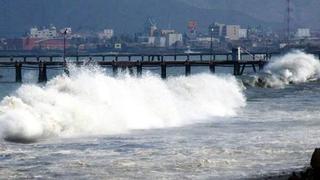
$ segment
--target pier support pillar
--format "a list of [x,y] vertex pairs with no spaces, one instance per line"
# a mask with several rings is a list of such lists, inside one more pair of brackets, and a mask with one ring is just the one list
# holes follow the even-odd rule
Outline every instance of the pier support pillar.
[[19,61],[19,64],[17,61],[15,65],[16,71],[16,81],[17,83],[21,83],[22,81],[22,65]]
[[191,74],[191,66],[190,62],[187,61],[185,64],[185,75],[188,76]]
[[261,60],[259,63],[259,71],[262,71],[264,67],[264,64]]
[[233,48],[232,51],[232,59],[234,66],[234,74],[235,76],[240,75],[240,65],[239,63],[240,57],[238,57],[239,51],[238,53],[239,49],[240,48]]
[[47,80],[47,71],[46,64],[43,62],[42,61],[39,65],[39,74],[38,81],[39,83],[46,82]]
[[240,68],[240,63],[238,62],[234,62],[234,75],[236,76],[240,75],[240,70],[241,66]]
[[209,67],[210,72],[214,74],[215,72],[215,64],[212,62],[210,62]]
[[118,67],[116,63],[114,61],[112,65],[113,75],[114,77],[117,76],[118,72]]
[[133,67],[128,67],[129,73],[131,76],[134,76],[134,72]]
[[140,62],[138,62],[137,67],[137,76],[140,77],[142,76],[142,63]]
[[161,64],[161,77],[162,79],[166,79],[167,75],[166,70],[167,65],[163,62]]
[[243,75],[244,71],[246,67],[246,64],[243,64],[242,69],[240,65],[241,70],[239,74],[239,75]]
[[257,71],[255,65],[255,64],[252,63],[252,67],[255,74]]
[[66,62],[65,61],[63,65],[64,72],[68,77],[70,74],[68,66]]

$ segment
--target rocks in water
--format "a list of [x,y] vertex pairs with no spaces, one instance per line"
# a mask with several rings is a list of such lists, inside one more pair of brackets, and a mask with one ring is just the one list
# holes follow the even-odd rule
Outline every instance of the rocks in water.
[[315,149],[315,150],[312,156],[311,163],[310,163],[313,170],[314,175],[314,179],[320,179],[320,148],[319,148]]
[[310,163],[311,167],[306,169],[306,170],[301,172],[298,174],[294,172],[289,178],[289,180],[320,180],[320,148],[316,148],[312,156],[311,161]]
[[319,148],[315,149],[315,150],[312,156],[310,165],[311,165],[312,168],[316,170],[320,170],[320,148]]

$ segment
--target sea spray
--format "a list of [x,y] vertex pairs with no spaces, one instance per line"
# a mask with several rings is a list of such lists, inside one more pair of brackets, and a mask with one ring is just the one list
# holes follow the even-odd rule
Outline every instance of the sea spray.
[[264,87],[278,88],[282,88],[289,84],[295,84],[307,82],[313,80],[319,79],[320,75],[320,61],[313,55],[307,54],[301,51],[296,50],[283,56],[272,59],[265,67],[263,73],[261,73],[256,76],[251,76],[251,78],[245,80],[245,83],[250,85]]
[[71,76],[60,75],[49,81],[46,85],[24,84],[11,96],[5,97],[0,104],[0,132],[3,138],[14,141],[33,141],[54,136],[70,136],[125,133],[131,130],[174,127],[212,120],[216,117],[222,117],[235,115],[237,110],[246,104],[245,97],[239,84],[233,76],[218,76],[207,74],[200,74],[187,77],[174,77],[164,80],[155,75],[148,73],[139,78],[123,74],[116,78],[106,75],[100,68],[71,68]]

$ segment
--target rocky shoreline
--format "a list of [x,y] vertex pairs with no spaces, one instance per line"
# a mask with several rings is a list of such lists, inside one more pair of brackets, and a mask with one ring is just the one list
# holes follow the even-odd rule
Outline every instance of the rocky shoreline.
[[305,168],[304,170],[293,172],[286,173],[275,175],[266,176],[258,178],[253,178],[250,180],[256,180],[260,179],[265,180],[320,180],[320,148],[316,148],[311,158],[310,167]]

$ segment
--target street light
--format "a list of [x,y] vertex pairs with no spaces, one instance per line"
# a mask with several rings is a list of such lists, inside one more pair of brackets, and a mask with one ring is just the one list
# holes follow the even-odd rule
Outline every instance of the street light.
[[211,27],[210,32],[211,37],[210,42],[210,48],[211,54],[210,59],[212,62],[213,58],[213,35],[214,29],[215,28]]
[[68,31],[67,27],[65,30],[64,28],[63,35],[64,39],[63,44],[63,58],[65,64],[66,62],[66,57],[65,59],[66,55],[66,36],[68,32]]
[[67,66],[66,57],[66,38],[67,34],[71,33],[70,32],[70,29],[69,28],[65,28],[62,33],[63,33],[64,40],[63,43],[63,54],[64,68],[64,72],[68,75],[69,75],[69,71]]

